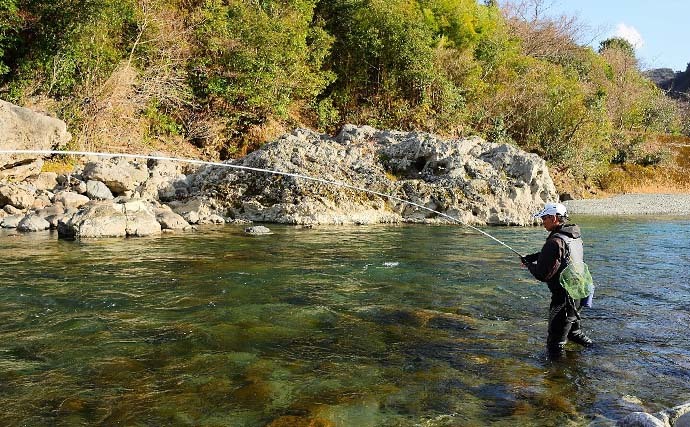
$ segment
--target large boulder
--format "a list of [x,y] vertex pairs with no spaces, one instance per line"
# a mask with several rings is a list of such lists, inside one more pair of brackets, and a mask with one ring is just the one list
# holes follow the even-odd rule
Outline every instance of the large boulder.
[[60,204],[65,207],[70,208],[78,208],[84,205],[90,201],[88,197],[74,192],[68,191],[61,191],[56,193],[54,197],[54,202]]
[[107,186],[103,183],[99,181],[90,180],[86,182],[86,194],[90,199],[101,200],[110,200],[114,198],[113,194]]
[[126,236],[127,224],[127,216],[111,202],[91,202],[83,207],[76,213],[70,217],[60,220],[57,227],[59,237],[74,238],[79,238],[122,237]]
[[46,230],[50,228],[50,223],[42,217],[35,214],[30,214],[25,217],[20,221],[16,227],[18,231],[29,232],[34,232],[39,231]]
[[0,207],[7,205],[9,205],[19,209],[27,209],[32,207],[36,198],[36,189],[29,185],[23,184],[12,183],[8,184],[0,184]]
[[[0,150],[50,150],[58,148],[66,143],[71,139],[71,135],[67,131],[66,124],[62,121],[4,101],[0,99]],[[31,175],[37,175],[40,171],[43,163],[42,156],[30,154],[14,155],[0,154],[0,178],[12,178],[16,180],[22,180]]]
[[[453,139],[446,140],[427,133],[379,131],[370,127],[346,126],[336,138],[306,130],[299,130],[284,136],[226,167],[209,165],[188,178],[195,200],[203,199],[221,215],[243,220],[298,224],[326,223],[330,224],[349,223],[422,222],[429,223],[457,220],[472,224],[525,225],[532,223],[531,213],[541,208],[545,202],[559,199],[544,160],[510,145],[487,142],[479,138]],[[187,207],[186,212],[178,207],[172,207],[191,222],[187,212],[195,212]],[[282,172],[273,174],[262,170]]]
[[156,219],[160,224],[162,229],[173,230],[184,230],[190,228],[190,224],[180,215],[176,213],[169,209],[161,209],[156,209]]
[[155,210],[153,206],[144,200],[130,200],[118,205],[126,216],[127,221],[126,228],[126,235],[140,237],[161,234],[161,226],[157,220],[155,214]]
[[129,160],[125,158],[117,157],[119,158],[108,159],[90,162],[85,165],[82,174],[85,180],[90,180],[99,181],[105,184],[114,194],[119,195],[129,191],[135,190],[138,186],[149,178],[149,172],[146,163]]

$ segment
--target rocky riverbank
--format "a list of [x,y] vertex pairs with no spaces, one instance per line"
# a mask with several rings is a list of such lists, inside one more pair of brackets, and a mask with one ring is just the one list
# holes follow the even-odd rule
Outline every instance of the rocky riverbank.
[[[545,203],[558,197],[544,159],[507,144],[495,144],[476,138],[445,140],[427,133],[382,131],[369,127],[347,125],[335,138],[301,128],[285,135],[243,158],[223,165],[202,165],[157,159],[97,158],[84,159],[73,171],[63,174],[42,172],[43,159],[39,156],[1,156],[0,163],[5,179],[0,184],[0,226],[29,232],[55,228],[60,236],[80,238],[153,235],[167,230],[187,229],[196,224],[238,222],[260,222],[294,224],[365,224],[407,222],[447,222],[454,218],[469,224],[526,225],[532,223],[531,214]],[[0,106],[0,134],[19,134],[23,136],[8,140],[0,149],[33,149],[30,140],[42,141],[36,149],[54,149],[69,138],[63,126],[55,119],[36,119],[25,109],[5,103]]]

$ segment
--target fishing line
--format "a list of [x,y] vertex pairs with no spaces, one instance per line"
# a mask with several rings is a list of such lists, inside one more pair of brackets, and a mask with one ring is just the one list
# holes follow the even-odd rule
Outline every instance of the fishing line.
[[434,213],[473,230],[489,238],[503,246],[519,256],[524,256],[505,243],[486,232],[472,225],[465,223],[454,217],[408,200],[387,194],[341,182],[299,174],[225,163],[219,162],[213,162],[193,159],[159,156],[132,154],[123,154],[100,152],[72,151],[46,150],[0,150],[0,154],[30,154],[53,155],[96,156],[111,158],[121,157],[123,158],[171,161],[200,165],[207,165],[237,169],[305,179],[325,184],[330,184],[383,197],[414,206],[427,211]]

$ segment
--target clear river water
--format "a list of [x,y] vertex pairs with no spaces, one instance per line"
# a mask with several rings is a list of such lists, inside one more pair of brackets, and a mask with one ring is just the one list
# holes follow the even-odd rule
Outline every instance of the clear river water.
[[[611,218],[575,217],[584,230],[586,259],[598,285],[593,308],[584,312],[584,326],[597,345],[587,350],[569,343],[567,357],[558,363],[547,360],[544,349],[549,291],[522,269],[516,255],[487,238],[460,226],[415,225],[305,228],[271,225],[272,235],[249,236],[240,227],[227,225],[153,238],[65,241],[48,232],[25,234],[1,230],[0,311],[0,426],[84,425],[179,426],[524,426],[584,425],[615,420],[640,407],[652,412],[690,401],[690,297],[690,218]],[[492,227],[484,229],[524,253],[539,251],[547,232],[540,228]]]

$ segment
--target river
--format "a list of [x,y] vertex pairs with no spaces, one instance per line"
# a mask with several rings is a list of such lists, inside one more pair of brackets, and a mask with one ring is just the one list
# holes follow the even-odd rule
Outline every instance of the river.
[[[206,227],[195,232],[136,239],[109,239],[81,242],[58,240],[52,232],[24,234],[1,230],[2,267],[0,271],[0,424],[10,426],[70,425],[199,426],[543,426],[582,425],[619,419],[638,405],[652,412],[690,400],[690,344],[687,331],[690,318],[690,220],[686,218],[576,217],[584,232],[586,257],[597,283],[595,306],[584,313],[584,327],[597,344],[588,350],[569,344],[566,359],[556,364],[546,359],[544,349],[549,292],[523,269],[514,254],[489,239],[461,226],[400,225],[304,228],[270,225],[273,235],[249,236],[236,226]],[[538,252],[546,234],[542,228],[493,227],[484,229],[522,252]]]

